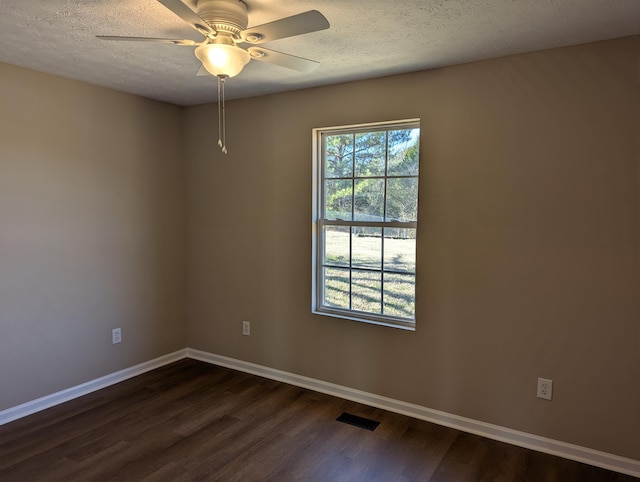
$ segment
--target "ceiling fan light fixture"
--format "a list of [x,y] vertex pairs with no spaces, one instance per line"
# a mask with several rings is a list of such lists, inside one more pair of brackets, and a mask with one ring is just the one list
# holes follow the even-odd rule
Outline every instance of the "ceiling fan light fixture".
[[234,45],[212,43],[199,46],[195,50],[195,55],[202,63],[205,69],[212,75],[217,76],[233,77],[239,74],[250,59],[249,52]]
[[[310,33],[329,28],[329,22],[319,11],[312,10],[270,22],[247,30],[248,21],[247,6],[243,0],[168,0],[157,0],[206,38],[201,42],[185,39],[170,39],[141,37],[97,36],[106,40],[147,41],[187,46],[198,45],[194,53],[202,64],[198,74],[203,70],[216,77],[218,90],[218,145],[224,154],[227,154],[226,135],[225,84],[227,78],[237,76],[249,61],[253,58],[303,72],[311,72],[319,63],[310,60],[266,49],[251,47],[243,48],[236,46],[236,42],[254,44]],[[195,4],[196,11],[186,3]]]

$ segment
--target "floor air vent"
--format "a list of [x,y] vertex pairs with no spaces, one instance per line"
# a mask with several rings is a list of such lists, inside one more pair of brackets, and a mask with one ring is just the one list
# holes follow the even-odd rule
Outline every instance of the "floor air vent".
[[380,422],[350,414],[345,412],[336,419],[338,421],[352,425],[361,428],[372,431],[376,429]]

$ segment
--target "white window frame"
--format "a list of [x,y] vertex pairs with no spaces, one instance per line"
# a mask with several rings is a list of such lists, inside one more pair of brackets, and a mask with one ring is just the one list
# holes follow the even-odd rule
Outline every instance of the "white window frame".
[[[420,129],[420,119],[405,119],[403,120],[321,128],[316,128],[312,130],[313,160],[313,194],[312,239],[313,256],[312,263],[312,313],[414,331],[415,327],[415,310],[413,319],[366,312],[350,309],[322,305],[324,284],[323,276],[324,254],[323,226],[331,225],[336,226],[355,226],[389,228],[408,228],[417,229],[417,220],[409,222],[395,221],[380,221],[329,220],[321,218],[324,212],[324,145],[323,138],[327,135],[352,134],[360,132],[371,132],[385,130],[412,129]],[[387,176],[386,172],[381,178],[393,178],[399,176]],[[388,272],[381,267],[380,273]],[[419,178],[419,172],[417,176],[407,176]],[[382,286],[381,291],[385,292]]]

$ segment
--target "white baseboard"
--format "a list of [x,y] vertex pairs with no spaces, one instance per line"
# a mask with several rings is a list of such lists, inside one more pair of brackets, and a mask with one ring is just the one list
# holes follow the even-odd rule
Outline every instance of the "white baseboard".
[[640,461],[622,457],[588,448],[527,433],[475,420],[397,400],[307,377],[235,359],[198,350],[187,348],[187,357],[198,360],[275,380],[394,412],[503,442],[599,467],[640,478]]
[[8,409],[0,411],[0,425],[4,424],[117,383],[184,358],[190,358],[256,375],[390,411],[522,447],[611,470],[640,478],[640,461],[619,456],[479,421],[339,385],[227,357],[189,348],[185,348],[143,363]]
[[187,357],[187,349],[182,349],[177,351],[131,367],[110,374],[52,394],[0,411],[0,425],[2,425],[18,419],[90,393],[136,376]]

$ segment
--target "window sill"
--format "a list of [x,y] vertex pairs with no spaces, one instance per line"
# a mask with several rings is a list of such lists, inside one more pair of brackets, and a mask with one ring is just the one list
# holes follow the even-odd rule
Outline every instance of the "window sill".
[[327,309],[315,309],[311,311],[314,314],[336,318],[344,319],[363,323],[370,324],[409,331],[415,331],[415,322],[411,321],[393,320],[389,320],[370,318],[367,317],[348,314],[340,311]]

